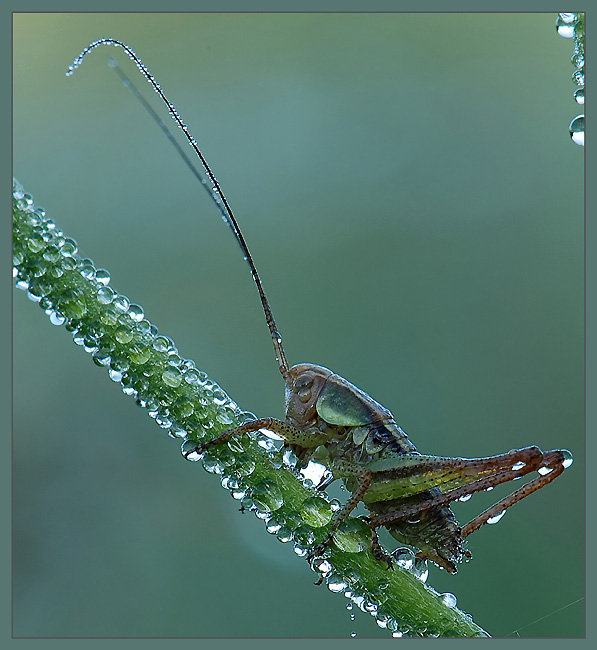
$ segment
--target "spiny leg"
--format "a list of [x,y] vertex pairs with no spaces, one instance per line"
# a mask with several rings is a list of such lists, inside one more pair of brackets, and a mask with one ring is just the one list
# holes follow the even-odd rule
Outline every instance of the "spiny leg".
[[461,533],[463,538],[465,538],[477,530],[490,519],[500,514],[517,502],[551,482],[561,474],[571,461],[571,455],[565,450],[547,451],[543,457],[543,461],[542,465],[550,470],[549,473],[544,474],[534,479],[498,502],[473,519],[463,527]]
[[[555,478],[561,473],[570,457],[569,453],[560,450],[541,453],[537,458],[535,454],[529,455],[530,451],[534,452],[535,448],[528,448],[521,450],[514,450],[505,456],[513,465],[506,469],[496,471],[491,474],[456,488],[437,495],[427,500],[407,506],[393,512],[372,516],[369,520],[369,525],[375,528],[416,516],[428,510],[447,505],[461,498],[525,475],[544,466],[552,468],[551,472],[532,481],[501,501],[499,512],[535,491]],[[484,518],[485,512],[466,526],[472,526],[463,537],[468,535],[497,513],[491,506],[492,513]],[[526,458],[528,462],[523,466],[513,470],[517,462],[525,462],[519,458]],[[470,459],[471,464],[478,463],[481,459]]]
[[267,429],[283,437],[286,442],[306,447],[316,446],[324,442],[316,435],[312,434],[308,434],[300,430],[286,422],[273,418],[262,418],[247,422],[241,426],[225,431],[212,439],[197,444],[197,446],[186,451],[184,455],[187,460],[190,455],[203,453],[210,448],[227,442],[234,437],[263,429]]

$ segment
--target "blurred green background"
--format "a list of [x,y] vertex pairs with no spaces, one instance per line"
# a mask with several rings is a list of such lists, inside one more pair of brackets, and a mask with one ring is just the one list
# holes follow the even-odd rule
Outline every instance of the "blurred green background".
[[[572,450],[576,463],[554,483],[515,506],[496,526],[486,526],[468,540],[475,558],[452,577],[432,566],[428,584],[457,595],[458,605],[494,636],[583,636],[584,596],[583,239],[583,150],[570,142],[567,125],[579,111],[572,99],[572,43],[555,35],[555,14],[19,14],[14,19],[14,174],[64,231],[78,240],[82,253],[110,271],[113,287],[144,307],[146,315],[244,408],[263,416],[283,417],[283,389],[255,289],[233,238],[174,150],[106,64],[106,55],[115,56],[150,98],[153,94],[121,50],[104,48],[92,54],[71,79],[64,77],[66,68],[88,42],[107,35],[130,43],[157,78],[199,142],[239,220],[268,292],[291,363],[313,362],[332,368],[389,408],[423,454],[488,456],[530,444]],[[19,636],[182,636],[387,637],[371,617],[358,611],[353,622],[343,597],[316,586],[305,562],[270,535],[253,515],[242,514],[215,477],[181,458],[178,448],[71,340],[64,328],[52,327],[40,309],[19,292],[14,297],[14,635]],[[506,492],[506,487],[453,507],[463,524]]]

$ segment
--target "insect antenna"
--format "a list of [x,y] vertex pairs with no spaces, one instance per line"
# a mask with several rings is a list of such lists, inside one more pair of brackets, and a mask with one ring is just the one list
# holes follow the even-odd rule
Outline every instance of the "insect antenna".
[[232,211],[215,176],[191,134],[172,103],[168,99],[155,79],[133,50],[128,45],[111,38],[103,38],[90,43],[73,62],[65,74],[70,77],[80,65],[87,54],[101,45],[111,45],[122,48],[128,55],[168,108],[170,114],[199,158],[207,176],[207,181],[186,155],[167,127],[139,91],[122,71],[113,59],[110,64],[148,111],[177,150],[193,173],[213,199],[223,218],[233,232],[246,260],[259,293],[267,324],[270,331],[276,357],[280,371],[286,381],[288,374],[288,365],[280,336],[260,278],[247,245]]

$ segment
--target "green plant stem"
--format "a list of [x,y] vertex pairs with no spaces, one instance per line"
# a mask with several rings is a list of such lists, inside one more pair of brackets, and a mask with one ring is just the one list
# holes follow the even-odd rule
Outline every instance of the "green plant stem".
[[[193,448],[196,441],[210,438],[227,429],[254,418],[253,414],[244,412],[212,381],[190,361],[180,357],[172,340],[158,334],[157,328],[144,318],[141,308],[109,287],[109,274],[78,254],[76,243],[64,235],[42,211],[36,209],[32,199],[16,181],[13,185],[14,255],[15,280],[19,288],[26,289],[30,298],[41,306],[55,324],[62,324],[91,355],[96,364],[107,368],[113,380],[120,381],[124,392],[133,396],[162,427],[181,440],[183,452]],[[344,543],[332,544],[326,560],[313,563],[333,592],[350,591],[350,596],[362,609],[375,615],[380,624],[396,634],[419,636],[488,636],[468,615],[446,603],[443,598],[411,572],[397,564],[392,572],[373,558],[368,549],[368,536],[358,519],[349,519],[347,527],[355,530],[343,536]],[[289,466],[267,438],[259,434],[235,442],[201,459],[205,468],[220,475],[235,498],[240,499],[243,506],[256,512],[283,541],[293,540],[304,556],[326,535],[334,510],[323,494],[304,482]]]

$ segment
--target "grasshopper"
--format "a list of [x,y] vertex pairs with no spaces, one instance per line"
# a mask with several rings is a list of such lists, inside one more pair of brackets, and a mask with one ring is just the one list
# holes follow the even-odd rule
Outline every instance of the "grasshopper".
[[[311,550],[309,559],[323,555],[341,524],[362,501],[370,514],[363,519],[371,530],[371,550],[374,557],[392,567],[393,559],[381,546],[376,529],[384,526],[398,542],[416,549],[418,558],[431,561],[453,574],[459,561],[472,555],[464,547],[465,539],[485,523],[495,521],[512,505],[554,480],[572,463],[572,454],[566,450],[541,451],[537,446],[529,446],[490,457],[474,458],[452,458],[420,454],[388,410],[350,382],[322,366],[304,363],[289,367],[272,311],[252,257],[233,213],[216,178],[186,126],[149,71],[130,47],[112,38],[102,38],[87,46],[69,68],[67,75],[71,75],[89,52],[104,44],[122,47],[164,102],[201,162],[206,174],[204,179],[172,138],[172,134],[113,61],[112,66],[150,112],[210,194],[241,247],[259,294],[280,372],[286,385],[286,419],[258,418],[185,450],[185,457],[201,455],[212,447],[224,444],[233,438],[263,429],[276,433],[284,440],[284,447],[293,451],[298,460],[297,467],[304,469],[311,460],[323,464],[328,470],[317,487],[322,490],[340,478],[352,495],[336,513],[325,539]],[[461,527],[450,508],[450,503],[534,472],[540,474]]]

